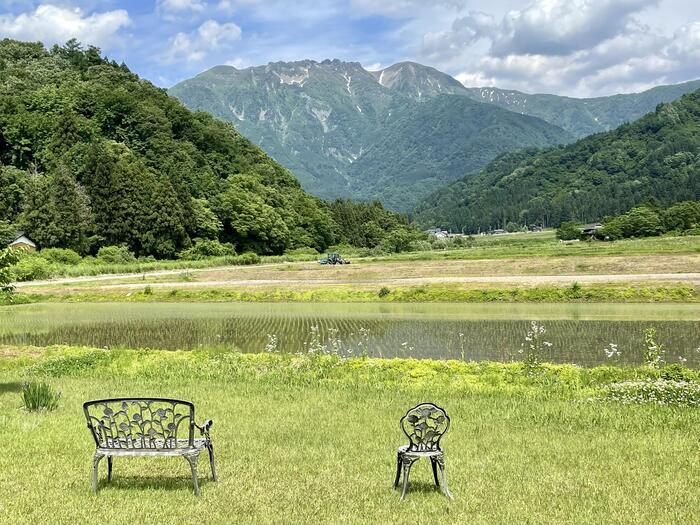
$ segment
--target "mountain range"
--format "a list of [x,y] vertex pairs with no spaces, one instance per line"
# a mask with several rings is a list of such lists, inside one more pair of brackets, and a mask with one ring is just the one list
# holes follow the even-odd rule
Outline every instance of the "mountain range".
[[654,110],[658,104],[674,100],[683,94],[700,88],[700,81],[659,87],[640,93],[584,99],[542,94],[529,94],[495,88],[467,88],[454,78],[431,67],[404,61],[379,71],[367,71],[359,63],[328,60],[321,62],[309,60],[294,62],[278,62],[242,69],[220,65],[174,86],[168,91],[191,109],[205,110],[234,124],[237,129],[295,174],[306,190],[325,198],[347,197],[365,200],[379,200],[392,209],[408,212],[430,194],[449,183],[478,172],[500,154],[528,147],[540,148],[569,143],[592,134],[607,131]]

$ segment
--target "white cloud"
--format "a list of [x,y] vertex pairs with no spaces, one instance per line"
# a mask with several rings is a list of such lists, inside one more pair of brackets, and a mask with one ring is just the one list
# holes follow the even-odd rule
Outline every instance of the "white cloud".
[[157,0],[156,5],[156,10],[159,15],[165,19],[170,21],[174,21],[183,16],[193,13],[199,13],[204,11],[207,7],[206,3],[202,0]]
[[226,65],[231,66],[238,69],[242,69],[252,66],[251,62],[247,59],[242,57],[236,57],[223,63]]
[[170,48],[163,58],[166,63],[176,62],[182,60],[193,62],[203,60],[209,52],[228,48],[234,42],[240,40],[242,32],[239,26],[231,22],[222,24],[210,19],[201,24],[196,30],[190,33],[178,32],[171,41]]
[[465,0],[434,0],[432,1],[420,0],[351,0],[351,7],[359,14],[367,15],[376,14],[402,17],[418,9],[429,9],[436,6],[459,9],[465,4]]
[[492,53],[501,56],[512,54],[530,54],[563,55],[580,50],[589,48],[619,34],[631,20],[631,16],[642,10],[656,5],[659,0],[540,0],[519,11],[512,11],[506,14],[497,28],[493,28],[494,34]]
[[50,4],[42,4],[33,11],[22,13],[18,15],[0,15],[0,36],[33,41],[41,41],[47,44],[63,43],[72,38],[77,38],[81,43],[106,47],[116,42],[119,37],[119,31],[123,28],[129,26],[131,22],[127,11],[122,9],[87,15],[79,8],[66,8]]
[[677,82],[700,77],[700,22],[691,22],[670,35],[650,26],[648,14],[659,6],[661,0],[534,0],[524,8],[512,9],[498,19],[489,13],[473,11],[456,15],[440,29],[422,33],[421,40],[414,48],[419,59],[453,74],[467,86],[495,86],[529,92],[546,92],[579,96],[592,96],[640,90],[659,84]]

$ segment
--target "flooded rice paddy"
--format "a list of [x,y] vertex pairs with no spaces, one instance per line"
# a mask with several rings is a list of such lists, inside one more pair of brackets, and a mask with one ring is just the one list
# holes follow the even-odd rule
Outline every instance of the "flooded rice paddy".
[[[0,308],[0,344],[45,346],[55,344],[164,349],[192,349],[202,347],[235,347],[245,352],[275,351],[300,352],[322,347],[347,355],[505,361],[518,358],[518,353],[531,321],[538,321],[546,327],[545,340],[552,343],[547,360],[590,366],[603,363],[632,364],[641,362],[644,328],[656,327],[658,341],[665,345],[667,362],[681,362],[694,367],[700,366],[700,304],[402,304],[206,303],[84,303],[79,304],[37,304]],[[620,356],[607,357],[605,351],[611,342],[618,346]]]

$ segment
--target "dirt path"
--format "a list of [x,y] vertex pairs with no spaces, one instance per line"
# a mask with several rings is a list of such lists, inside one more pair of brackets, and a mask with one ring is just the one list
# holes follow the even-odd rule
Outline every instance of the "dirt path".
[[[450,277],[440,276],[372,279],[290,279],[286,278],[274,279],[244,279],[204,280],[184,282],[151,282],[121,283],[97,285],[96,288],[105,289],[123,288],[128,289],[142,288],[146,284],[152,287],[205,287],[299,285],[323,286],[334,285],[407,285],[465,283],[480,283],[534,285],[583,283],[609,283],[663,281],[680,282],[688,284],[700,284],[700,273],[649,273],[645,274],[621,274],[587,275],[583,274],[569,275],[520,275],[498,276],[462,276]],[[85,282],[91,280],[86,278],[76,278],[51,281],[20,283],[18,287],[28,287]],[[98,282],[106,280],[100,277],[91,279]]]

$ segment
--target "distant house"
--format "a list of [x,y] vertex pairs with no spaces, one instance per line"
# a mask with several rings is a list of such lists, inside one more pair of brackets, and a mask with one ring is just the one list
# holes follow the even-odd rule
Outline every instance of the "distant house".
[[503,229],[496,229],[491,232],[491,233],[495,235],[505,234],[507,232]]
[[437,228],[431,228],[433,229],[425,230],[424,232],[425,234],[432,235],[438,238],[448,238],[450,237],[450,233],[448,231]]
[[31,252],[37,251],[37,245],[30,238],[26,236],[25,232],[21,231],[16,233],[13,240],[7,244],[8,248],[15,249],[19,249]]
[[603,228],[603,225],[600,223],[595,223],[591,224],[588,224],[583,226],[582,230],[582,234],[584,235],[591,236],[595,236],[599,230]]

